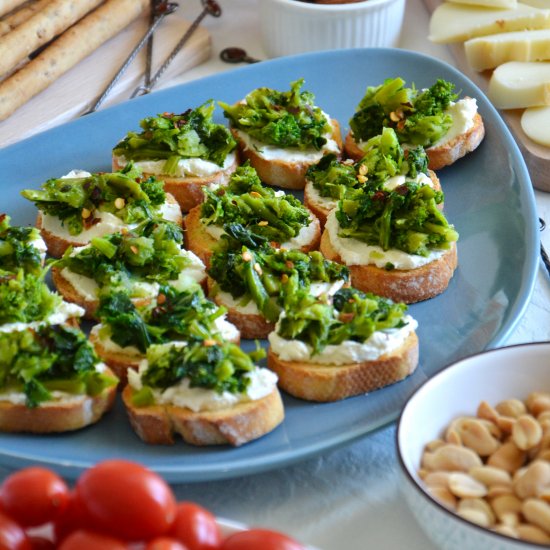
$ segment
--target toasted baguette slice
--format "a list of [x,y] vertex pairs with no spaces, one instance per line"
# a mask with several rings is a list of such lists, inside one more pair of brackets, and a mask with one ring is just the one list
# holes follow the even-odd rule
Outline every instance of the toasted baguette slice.
[[[438,170],[453,163],[476,149],[484,138],[485,130],[483,120],[480,114],[476,113],[473,126],[466,132],[439,146],[426,148],[426,153],[428,157],[428,167],[432,170]],[[363,156],[364,152],[357,143],[350,130],[344,139],[344,150],[346,155],[356,161],[360,160]]]
[[[324,227],[329,213],[337,206],[338,201],[323,197],[320,197],[316,191],[311,181],[307,181],[304,191],[304,205],[318,218],[322,228]],[[441,186],[439,178],[433,170],[429,170],[428,174],[433,183],[433,188],[439,191],[441,190]],[[438,207],[443,208],[442,202]],[[328,201],[332,202],[333,206],[332,207]]]
[[[223,185],[227,183],[231,175],[235,170],[239,164],[238,155],[235,155],[235,159],[233,163],[226,168],[220,170],[209,176],[201,177],[196,176],[182,177],[174,177],[166,175],[159,175],[143,172],[144,177],[153,176],[164,181],[164,190],[175,198],[183,212],[187,212],[197,205],[204,201],[204,196],[203,187],[215,184]],[[124,165],[120,163],[118,157],[113,156],[112,165],[114,171],[122,169]]]
[[[243,161],[249,160],[251,165],[255,168],[261,180],[266,184],[288,189],[303,189],[305,185],[305,175],[308,168],[317,162],[317,160],[305,161],[290,161],[283,158],[279,159],[272,159],[268,160],[259,155],[257,151],[253,148],[249,148],[237,130],[231,129],[232,133],[239,146],[240,155]],[[339,122],[331,118],[331,124],[333,128],[332,138],[337,144],[340,151],[342,150],[342,140]]]
[[[37,216],[36,227],[40,229],[42,238],[46,243],[48,254],[59,259],[70,246],[76,247],[81,246],[88,243],[78,242],[64,236],[61,236],[44,228],[43,223],[42,213],[39,211]],[[166,202],[170,204],[177,204],[176,199],[171,195],[167,193],[166,196]],[[178,225],[183,226],[183,216],[180,214],[179,218],[175,221]]]
[[330,402],[365,393],[378,389],[403,379],[414,372],[418,364],[419,350],[417,334],[413,331],[407,338],[401,347],[374,360],[344,365],[330,365],[311,363],[287,361],[282,360],[269,348],[267,357],[268,367],[276,373],[279,378],[278,384],[280,388],[291,395],[309,401]]
[[122,392],[122,398],[127,410],[131,425],[141,439],[148,444],[175,444],[175,435],[179,434],[186,443],[199,446],[229,444],[236,447],[258,438],[275,429],[284,420],[284,411],[281,397],[277,387],[266,396],[258,400],[240,403],[230,408],[211,411],[194,412],[190,409],[164,405],[137,407],[132,404],[133,388],[128,384]]
[[[191,210],[185,218],[185,244],[187,249],[191,251],[200,258],[207,268],[210,266],[210,259],[213,253],[213,249],[218,241],[206,231],[204,226],[201,221],[201,206],[199,205]],[[312,214],[311,224],[313,224],[314,232],[313,236],[307,243],[300,247],[301,252],[307,252],[318,249],[321,233],[321,227],[318,219]]]
[[[349,265],[352,286],[365,292],[369,292],[389,298],[396,302],[404,302],[409,304],[425,300],[441,294],[447,287],[453,275],[458,263],[456,246],[454,242],[451,248],[438,259],[415,269],[401,270],[397,269],[388,270],[371,265]],[[343,263],[342,259],[333,246],[328,231],[325,230],[322,235],[320,249],[327,259]]]
[[[84,396],[80,399],[62,402],[58,401],[47,402],[31,409],[23,404],[16,404],[0,399],[0,431],[14,433],[20,432],[41,433],[49,433],[73,431],[95,423],[112,407],[116,393],[116,384],[106,389],[100,394],[94,397]],[[108,368],[105,374],[113,374]]]

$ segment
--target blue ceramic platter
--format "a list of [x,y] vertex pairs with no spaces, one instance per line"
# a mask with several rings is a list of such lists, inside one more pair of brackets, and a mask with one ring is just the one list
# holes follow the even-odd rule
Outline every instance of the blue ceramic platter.
[[[286,419],[273,433],[239,448],[194,448],[181,442],[171,447],[144,445],[132,431],[120,404],[98,424],[75,433],[54,436],[0,435],[0,465],[16,468],[35,462],[50,466],[71,479],[100,459],[122,457],[143,463],[173,482],[212,480],[245,475],[285,465],[350,442],[395,420],[407,398],[420,384],[449,363],[476,352],[503,344],[523,313],[532,291],[538,262],[539,239],[534,196],[526,166],[506,126],[480,90],[458,71],[433,58],[397,49],[360,49],[315,53],[267,61],[148,95],[82,118],[0,150],[0,212],[8,212],[16,224],[34,224],[36,207],[19,196],[20,189],[39,187],[47,178],[60,176],[77,167],[91,171],[109,170],[111,148],[129,129],[137,129],[140,118],[165,111],[181,112],[211,98],[234,103],[255,87],[266,86],[285,90],[290,82],[304,76],[306,89],[314,92],[317,104],[338,120],[346,133],[348,121],[368,85],[377,85],[387,78],[399,76],[421,88],[431,85],[438,77],[453,81],[461,94],[476,97],[486,128],[486,138],[474,153],[438,173],[444,190],[446,214],[459,231],[459,267],[445,294],[409,308],[419,322],[420,364],[416,372],[404,381],[373,393],[330,404],[316,404],[285,397]],[[216,110],[219,121],[224,120],[220,109]]]

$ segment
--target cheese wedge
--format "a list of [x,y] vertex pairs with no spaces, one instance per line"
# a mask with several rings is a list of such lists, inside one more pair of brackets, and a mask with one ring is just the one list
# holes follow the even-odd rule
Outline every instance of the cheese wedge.
[[514,109],[550,105],[550,62],[518,62],[512,61],[501,65],[494,70],[490,79],[487,94],[495,107],[502,109]]
[[[517,0],[446,0],[451,2],[460,4],[481,6],[495,8],[515,9],[518,3]],[[545,0],[539,0],[544,2]],[[524,2],[525,3],[531,3],[529,2]],[[536,0],[530,0],[533,1],[538,1]]]
[[539,29],[541,30],[519,31],[503,33],[470,39],[464,43],[466,58],[471,68],[477,71],[492,69],[504,63],[511,61],[537,61],[550,60],[550,29]]
[[534,107],[526,109],[523,113],[521,119],[521,126],[526,135],[535,142],[546,147],[550,147],[550,107]]
[[432,14],[429,27],[429,39],[434,42],[441,43],[448,43],[464,41],[472,38],[505,32],[524,30],[550,28],[550,10],[541,10],[518,2],[516,9],[494,9],[478,6],[470,6],[448,2],[443,2]]

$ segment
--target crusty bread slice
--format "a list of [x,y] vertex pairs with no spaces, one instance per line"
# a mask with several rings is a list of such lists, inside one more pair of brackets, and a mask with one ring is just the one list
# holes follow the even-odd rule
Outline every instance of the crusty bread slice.
[[131,425],[139,437],[145,442],[151,444],[174,444],[176,434],[180,435],[186,443],[200,446],[228,444],[234,446],[238,446],[267,434],[278,426],[284,420],[284,411],[281,397],[277,388],[261,399],[239,403],[233,407],[211,411],[202,411],[196,412],[186,408],[164,405],[137,407],[132,403],[133,389],[128,384],[122,392],[122,398],[127,410]]
[[[312,182],[311,181],[307,181],[304,191],[304,205],[318,218],[322,228],[324,228],[328,215],[333,208],[329,208],[325,203],[320,201],[318,197]],[[439,178],[433,170],[429,170],[428,174],[433,183],[433,188],[439,191],[442,189]],[[443,206],[443,202],[439,206],[442,210]]]
[[[73,399],[65,401],[57,401],[45,402],[34,408],[30,408],[23,404],[16,404],[0,398],[0,431],[14,433],[22,432],[41,433],[49,433],[73,431],[95,423],[112,407],[116,393],[116,384],[94,397],[84,396],[80,399]],[[104,374],[114,374],[108,368]]]
[[309,401],[330,402],[373,391],[403,379],[414,372],[418,364],[419,351],[418,338],[415,332],[411,332],[403,344],[397,349],[374,360],[342,365],[329,365],[314,363],[297,362],[281,360],[270,348],[267,355],[268,367],[276,373],[279,378],[278,384],[280,388],[291,395]]
[[[456,246],[454,242],[450,249],[438,259],[415,269],[402,270],[396,269],[388,270],[371,265],[349,265],[352,286],[360,290],[389,298],[396,302],[404,302],[409,304],[425,300],[441,294],[447,287],[453,275],[458,263]],[[322,234],[320,250],[326,258],[341,263],[345,263],[333,246],[328,231],[326,230]]]
[[[480,114],[476,113],[473,126],[467,131],[457,136],[450,141],[439,146],[426,148],[426,153],[428,157],[428,167],[432,170],[438,170],[453,163],[476,149],[484,138],[485,130],[483,120]],[[353,160],[358,161],[363,157],[364,153],[355,140],[350,130],[345,137],[344,144],[344,150],[346,155]]]
[[[209,176],[201,177],[196,176],[182,177],[174,177],[166,175],[160,175],[144,172],[142,176],[146,177],[153,176],[164,181],[164,190],[175,198],[183,212],[187,212],[197,205],[204,201],[204,196],[203,187],[215,184],[224,185],[228,182],[231,175],[236,169],[239,163],[238,159],[238,155],[235,155],[235,161],[228,167],[220,170]],[[112,163],[113,170],[121,170],[123,167],[119,162],[117,157],[113,156]]]
[[[253,148],[248,148],[246,143],[242,138],[237,130],[233,129],[231,131],[239,146],[240,155],[243,161],[248,160],[256,170],[261,180],[266,184],[288,189],[303,189],[305,185],[305,176],[307,169],[318,161],[289,161],[283,158],[279,159],[272,159],[268,160],[259,155],[257,151]],[[331,124],[333,128],[332,137],[341,151],[343,146],[339,122],[331,118]]]
[[[206,231],[204,226],[201,221],[201,206],[199,205],[191,210],[184,219],[185,229],[185,244],[187,249],[191,251],[200,258],[207,268],[210,266],[210,260],[215,246],[218,241],[210,234]],[[303,252],[307,252],[318,249],[321,233],[321,227],[318,219],[312,213],[312,219],[311,223],[315,229],[313,237],[309,242],[299,249]]]
[[[51,256],[59,259],[70,246],[78,247],[79,246],[83,246],[83,242],[77,242],[65,237],[56,234],[42,227],[42,214],[39,210],[37,217],[36,226],[41,231],[41,235],[46,244],[48,253]],[[172,204],[177,204],[176,199],[171,195],[167,193],[166,196],[166,202]],[[182,227],[183,223],[183,217],[181,214],[175,222]]]

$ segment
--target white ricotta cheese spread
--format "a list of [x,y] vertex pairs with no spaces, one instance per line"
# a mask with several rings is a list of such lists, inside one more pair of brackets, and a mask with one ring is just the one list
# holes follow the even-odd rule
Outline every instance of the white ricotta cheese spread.
[[438,147],[450,142],[458,136],[465,133],[473,127],[474,123],[474,118],[477,112],[477,103],[475,98],[470,98],[468,97],[451,103],[445,112],[452,115],[453,122],[451,127],[446,134],[430,147]]
[[289,361],[331,365],[350,364],[374,360],[402,346],[407,338],[417,327],[417,321],[410,316],[403,318],[408,324],[401,328],[375,332],[364,342],[346,341],[338,345],[327,345],[320,354],[312,355],[312,348],[307,344],[298,340],[287,340],[279,336],[277,329],[269,334],[268,338],[272,351],[284,361]]

